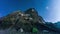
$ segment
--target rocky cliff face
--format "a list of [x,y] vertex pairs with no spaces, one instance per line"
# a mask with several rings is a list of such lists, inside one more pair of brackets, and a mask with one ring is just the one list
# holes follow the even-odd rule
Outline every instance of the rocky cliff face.
[[19,10],[11,13],[12,14],[9,14],[1,19],[0,20],[0,29],[4,29],[11,28],[12,29],[13,28],[17,30],[17,31],[21,28],[26,32],[31,32],[34,26],[35,27],[39,30],[46,29],[50,28],[46,26],[45,27],[45,22],[43,18],[40,16],[39,16],[37,11],[35,10],[37,9],[31,8],[23,12]]
[[23,28],[25,30],[26,29],[30,30],[29,29],[31,30],[31,28],[36,26],[35,23],[39,23],[44,24],[43,22],[44,22],[43,18],[39,16],[37,12],[34,8],[31,8],[29,9],[24,12],[20,11],[21,10],[13,12],[12,13],[7,15],[8,16],[3,17],[2,21],[0,21],[1,22],[0,26],[1,25],[0,27],[5,28],[3,29],[13,27],[17,29],[18,31],[19,28]]

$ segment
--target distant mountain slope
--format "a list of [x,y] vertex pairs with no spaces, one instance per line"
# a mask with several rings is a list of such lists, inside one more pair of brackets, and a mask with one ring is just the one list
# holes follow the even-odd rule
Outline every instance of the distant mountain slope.
[[60,28],[60,22],[56,22],[55,24],[57,28]]
[[60,21],[55,23],[55,27],[60,31]]

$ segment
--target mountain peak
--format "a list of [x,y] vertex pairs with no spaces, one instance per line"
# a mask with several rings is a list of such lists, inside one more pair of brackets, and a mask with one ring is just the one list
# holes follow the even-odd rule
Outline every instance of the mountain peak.
[[26,10],[25,13],[34,13],[38,14],[38,13],[35,8],[30,8]]
[[[14,28],[19,30],[18,28],[23,28],[25,31],[30,31],[32,27],[34,27],[34,26],[36,27],[37,25],[36,23],[39,23],[39,24],[45,24],[43,23],[44,21],[43,18],[38,16],[38,14],[37,11],[35,10],[35,8],[30,8],[30,9],[26,10],[26,12],[24,12],[24,13],[21,11],[20,10],[16,11],[8,15],[8,16],[4,17],[3,21],[2,21],[1,25],[3,25],[2,28],[4,28],[4,25],[6,29],[7,27],[10,27],[11,28],[11,26],[14,27]],[[26,30],[27,27],[27,30]],[[6,25],[6,26],[5,25]]]

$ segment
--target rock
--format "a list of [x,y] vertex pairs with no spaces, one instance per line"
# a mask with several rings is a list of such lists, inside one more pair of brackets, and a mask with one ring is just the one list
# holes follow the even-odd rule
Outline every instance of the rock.
[[[44,28],[48,29],[49,27],[46,26],[45,24],[46,24],[44,20],[41,16],[38,15],[38,13],[35,8],[31,8],[27,10],[23,13],[23,12],[19,10],[7,15],[8,16],[3,17],[1,22],[1,20],[0,19],[1,24],[0,24],[2,29],[11,28],[13,28],[17,30],[18,31],[20,31],[18,30],[22,28],[24,32],[32,32],[33,27],[35,27],[39,30],[46,29]],[[52,28],[50,28],[50,29],[51,29]],[[22,30],[21,31],[22,33]]]

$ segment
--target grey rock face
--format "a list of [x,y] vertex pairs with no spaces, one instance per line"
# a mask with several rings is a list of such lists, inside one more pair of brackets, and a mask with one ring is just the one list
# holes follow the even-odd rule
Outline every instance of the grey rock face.
[[0,22],[2,22],[1,24],[1,28],[5,29],[8,28],[16,28],[17,30],[21,28],[23,28],[26,32],[26,29],[30,31],[32,27],[36,26],[37,25],[33,25],[38,22],[40,23],[44,23],[43,22],[42,16],[41,18],[39,17],[37,11],[33,8],[31,8],[27,10],[23,13],[23,12],[19,10],[20,11],[16,11],[10,14],[9,14],[2,19],[2,21],[1,20]]
[[35,10],[37,9],[31,8],[29,9],[24,12],[20,11],[21,10],[17,11],[16,11],[12,13],[7,15],[8,16],[3,17],[2,21],[1,19],[0,22],[1,22],[0,27],[2,29],[6,29],[10,28],[13,29],[13,28],[17,30],[17,32],[20,28],[24,29],[22,30],[26,32],[31,32],[33,27],[35,27],[39,30],[46,28],[48,29],[49,28],[44,25],[46,24],[44,20],[41,16],[39,16],[37,11]]

